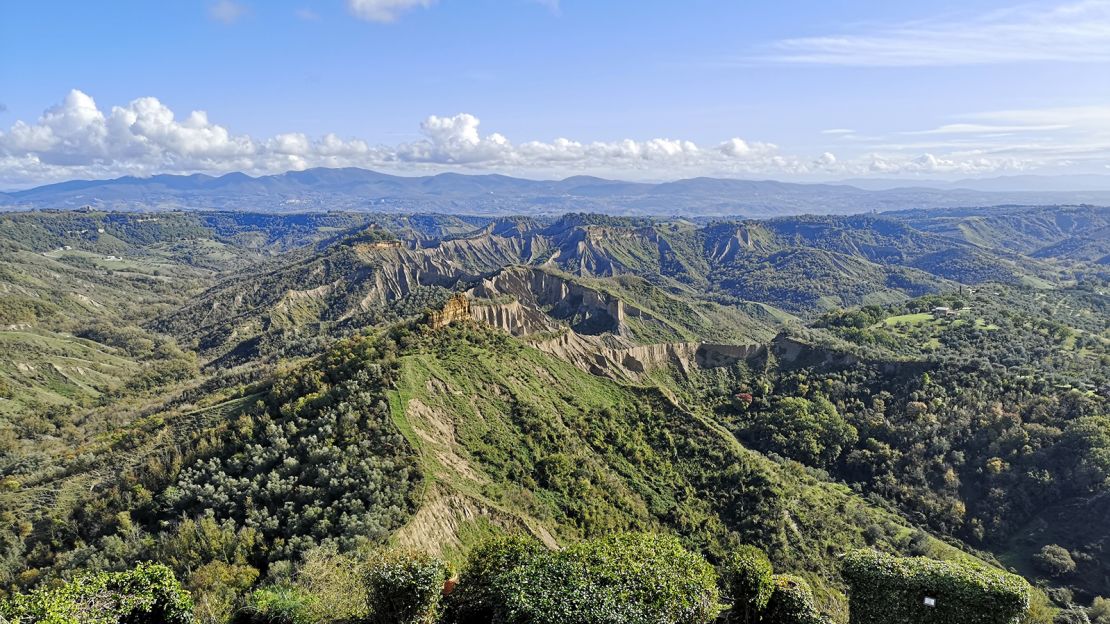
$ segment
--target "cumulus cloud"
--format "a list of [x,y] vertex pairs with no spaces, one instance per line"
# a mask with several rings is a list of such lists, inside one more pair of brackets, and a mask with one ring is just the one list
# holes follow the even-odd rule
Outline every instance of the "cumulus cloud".
[[358,18],[370,21],[385,23],[393,22],[404,12],[417,7],[430,7],[436,0],[348,0],[348,9]]
[[[669,179],[701,175],[780,177],[797,178],[879,174],[960,174],[1028,170],[1051,162],[1104,158],[1110,150],[1110,139],[1098,144],[1099,133],[1090,131],[1110,121],[1105,109],[1083,109],[1079,116],[1092,143],[1070,150],[1048,140],[1017,145],[965,135],[964,128],[946,128],[956,135],[916,144],[864,145],[856,149],[872,151],[843,157],[826,150],[810,154],[789,154],[773,143],[733,137],[718,143],[701,144],[677,138],[585,142],[564,137],[545,141],[514,142],[498,132],[484,132],[478,117],[465,113],[449,116],[428,116],[420,125],[420,139],[394,145],[373,145],[361,139],[329,134],[315,138],[296,131],[259,138],[237,133],[212,121],[204,110],[180,116],[154,97],[144,97],[104,110],[85,92],[74,90],[32,123],[17,121],[0,134],[0,188],[14,188],[67,179],[198,172],[219,174],[237,170],[256,175],[315,167],[365,167],[401,173],[419,173],[452,170],[540,176],[559,176],[586,173],[638,179]],[[981,114],[973,123],[1046,127],[1075,109],[1059,111],[1008,111]]]

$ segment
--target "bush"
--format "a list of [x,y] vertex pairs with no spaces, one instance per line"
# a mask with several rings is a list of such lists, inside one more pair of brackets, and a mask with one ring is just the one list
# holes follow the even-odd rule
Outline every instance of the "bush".
[[254,584],[259,574],[258,570],[250,566],[238,564],[230,564],[220,561],[212,561],[203,565],[191,574],[188,583],[188,588],[195,603],[194,614],[198,624],[221,624],[228,621],[233,614],[240,595]]
[[375,624],[423,624],[433,622],[439,609],[444,582],[449,576],[446,564],[426,554],[406,551],[390,551],[380,554],[368,564],[366,583],[368,594],[368,601]]
[[1059,610],[1053,619],[1053,624],[1091,624],[1087,614],[1082,608],[1072,608]]
[[143,563],[130,571],[115,573],[100,572],[81,576],[56,588],[43,589],[24,595],[17,595],[2,609],[3,615],[15,624],[187,624],[193,621],[193,603],[188,593],[183,589],[169,568],[161,564]]
[[[1011,624],[1019,621],[1029,608],[1030,598],[1029,585],[1020,577],[994,569],[966,564],[919,558],[898,558],[868,550],[859,550],[845,556],[843,572],[850,589],[850,610],[852,624]],[[926,606],[923,601],[927,596],[936,599],[936,606]]]
[[1076,564],[1068,550],[1056,544],[1050,544],[1043,547],[1038,553],[1034,554],[1032,558],[1034,563],[1038,569],[1054,577],[1061,577],[1076,571]]
[[546,552],[545,547],[533,538],[521,536],[510,536],[485,541],[470,552],[455,589],[447,598],[446,621],[456,624],[489,624],[493,619],[497,604],[498,580],[502,575],[532,558]]
[[494,578],[492,599],[495,622],[507,624],[617,624],[649,622],[655,624],[701,624],[713,621],[720,609],[714,569],[700,556],[686,551],[675,537],[646,534],[625,534],[580,543],[563,551],[527,554],[521,563]]
[[335,622],[362,621],[369,613],[369,608],[366,581],[367,561],[354,555],[340,554],[333,548],[316,548],[307,553],[296,574],[296,585],[314,598],[312,613],[316,621]]
[[804,579],[790,575],[775,575],[773,581],[773,590],[762,618],[763,624],[821,624],[824,620],[815,605],[813,595],[809,585]]
[[246,605],[240,612],[236,620],[237,624],[313,624],[317,621],[314,614],[317,608],[317,599],[305,590],[296,586],[276,585],[255,590],[249,597]]
[[774,582],[772,565],[766,554],[757,547],[744,545],[727,557],[722,567],[722,579],[727,596],[733,603],[729,618],[731,622],[750,624],[758,622],[760,613],[766,608],[774,589]]
[[1095,597],[1089,610],[1089,618],[1093,624],[1110,624],[1110,599],[1103,597]]

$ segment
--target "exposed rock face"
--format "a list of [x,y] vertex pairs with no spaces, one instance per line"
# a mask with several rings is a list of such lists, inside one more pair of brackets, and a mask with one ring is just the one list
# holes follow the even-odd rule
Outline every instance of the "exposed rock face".
[[495,300],[506,295],[511,296],[525,307],[546,312],[550,316],[567,322],[579,333],[591,334],[612,333],[620,335],[627,311],[625,304],[619,299],[597,290],[586,287],[547,271],[528,267],[510,267],[481,282],[471,292],[477,297],[483,297]]
[[626,320],[632,317],[651,323],[650,314],[624,302],[617,297],[571,280],[549,269],[515,265],[483,280],[469,292],[478,302],[470,306],[469,313],[474,320],[497,328],[519,337],[533,336],[532,346],[563,359],[593,374],[637,382],[649,371],[671,365],[686,375],[698,368],[712,368],[728,366],[761,353],[764,348],[758,344],[732,345],[685,342],[637,344],[628,330]]
[[598,337],[581,335],[570,330],[555,338],[533,342],[534,347],[568,361],[592,374],[637,382],[648,372],[664,367],[673,367],[686,376],[698,369],[730,366],[738,361],[756,357],[764,352],[765,347],[759,344],[741,345],[724,345],[690,342],[666,343],[618,347],[606,345]]
[[473,304],[470,308],[471,317],[476,321],[496,328],[519,337],[545,332],[553,332],[562,331],[566,328],[539,310],[525,306],[515,299],[507,303]]
[[429,318],[429,325],[433,328],[441,328],[458,321],[467,320],[471,319],[470,306],[470,299],[464,294],[458,294],[448,300],[441,310],[432,312]]

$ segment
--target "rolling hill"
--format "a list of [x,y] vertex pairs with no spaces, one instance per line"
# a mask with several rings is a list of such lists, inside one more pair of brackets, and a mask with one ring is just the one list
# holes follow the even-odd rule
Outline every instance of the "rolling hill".
[[866,190],[845,184],[798,184],[773,181],[697,178],[660,183],[635,183],[579,175],[561,180],[530,180],[497,175],[464,175],[452,173],[413,177],[397,176],[361,169],[316,169],[257,177],[236,173],[215,177],[202,174],[72,181],[0,194],[0,210],[76,209],[86,205],[109,210],[227,210],[283,213],[336,210],[368,212],[432,212],[458,214],[502,215],[517,214],[554,215],[572,210],[625,215],[663,215],[763,217],[798,214],[845,214],[903,209],[907,206],[934,208],[1012,204],[1110,204],[1110,190],[1077,191],[1045,190],[1016,191],[907,187]]

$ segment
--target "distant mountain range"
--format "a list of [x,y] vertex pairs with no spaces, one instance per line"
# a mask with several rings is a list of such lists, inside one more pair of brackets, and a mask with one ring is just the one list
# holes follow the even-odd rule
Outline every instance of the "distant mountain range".
[[227,209],[269,212],[305,212],[335,210],[378,212],[435,212],[483,215],[524,214],[540,215],[584,211],[623,215],[745,216],[764,217],[806,213],[845,214],[887,210],[1020,204],[1031,205],[1070,204],[1110,205],[1110,184],[1106,176],[1056,177],[1023,176],[943,183],[930,182],[908,188],[904,182],[885,180],[859,180],[836,184],[803,184],[764,180],[697,178],[661,183],[639,183],[578,176],[556,181],[538,181],[498,175],[466,175],[451,173],[417,177],[396,176],[357,168],[336,169],[319,168],[259,177],[236,173],[216,177],[200,174],[71,181],[0,194],[0,210],[71,209],[87,205],[100,209],[147,211],[171,209]]

